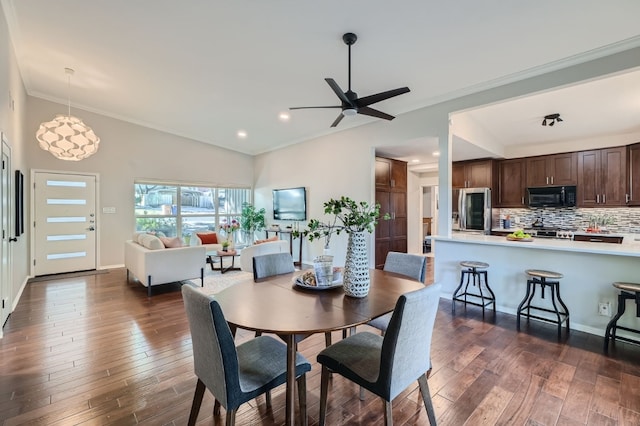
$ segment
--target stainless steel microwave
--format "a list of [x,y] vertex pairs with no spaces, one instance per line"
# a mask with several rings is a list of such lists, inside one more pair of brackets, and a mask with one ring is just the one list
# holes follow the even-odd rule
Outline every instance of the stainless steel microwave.
[[572,207],[576,205],[576,186],[554,186],[550,187],[541,187],[527,188],[527,196],[528,206],[533,208],[542,207]]

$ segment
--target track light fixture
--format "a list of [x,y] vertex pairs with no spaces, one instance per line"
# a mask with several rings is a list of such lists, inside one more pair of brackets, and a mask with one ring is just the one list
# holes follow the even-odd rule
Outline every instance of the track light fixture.
[[542,122],[542,126],[552,126],[557,122],[561,122],[564,120],[561,118],[559,113],[553,113],[555,114],[550,114],[545,116]]

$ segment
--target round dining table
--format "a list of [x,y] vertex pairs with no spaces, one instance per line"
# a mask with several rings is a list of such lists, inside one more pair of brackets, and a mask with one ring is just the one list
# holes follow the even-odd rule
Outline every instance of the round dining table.
[[299,271],[254,281],[247,280],[224,290],[215,295],[230,326],[267,333],[277,334],[285,340],[287,347],[286,414],[286,425],[294,425],[295,407],[294,401],[296,337],[352,328],[392,311],[398,299],[402,294],[422,288],[424,284],[394,273],[370,269],[370,291],[366,297],[358,298],[346,296],[341,287],[326,290],[310,289],[296,285],[295,278],[303,273]]

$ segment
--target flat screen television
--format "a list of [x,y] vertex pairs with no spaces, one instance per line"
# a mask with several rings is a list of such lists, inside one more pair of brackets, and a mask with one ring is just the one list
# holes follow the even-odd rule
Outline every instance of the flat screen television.
[[291,220],[302,221],[306,220],[306,191],[305,187],[297,187],[299,188],[277,189],[273,189],[273,216],[275,220]]

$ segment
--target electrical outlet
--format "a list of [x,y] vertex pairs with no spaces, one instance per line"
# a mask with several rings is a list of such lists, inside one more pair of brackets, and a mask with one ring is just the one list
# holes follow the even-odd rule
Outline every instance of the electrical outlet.
[[610,317],[610,303],[608,302],[600,302],[598,305],[598,311],[599,315],[604,316]]

